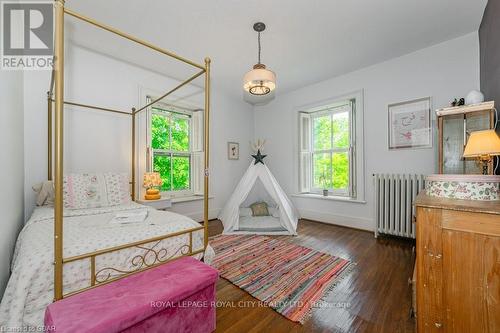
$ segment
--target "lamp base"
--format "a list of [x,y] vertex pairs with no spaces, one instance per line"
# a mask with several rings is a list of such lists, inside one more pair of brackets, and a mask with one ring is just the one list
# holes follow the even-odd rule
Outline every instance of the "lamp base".
[[488,162],[486,161],[482,161],[483,165],[482,166],[482,171],[483,175],[487,175],[489,174],[488,169]]
[[488,175],[489,173],[489,165],[492,161],[493,160],[491,156],[489,155],[483,155],[478,158],[479,165],[482,166],[482,171],[483,175]]
[[145,200],[159,200],[161,197],[161,195],[158,189],[156,189],[150,188],[152,189],[147,189],[146,192],[145,196]]
[[152,195],[147,195],[147,193],[145,196],[145,200],[157,200],[161,199],[161,195],[160,194]]

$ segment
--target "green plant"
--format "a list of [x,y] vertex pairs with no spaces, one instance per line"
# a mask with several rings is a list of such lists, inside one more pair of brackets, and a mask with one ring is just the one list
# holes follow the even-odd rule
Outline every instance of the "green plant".
[[189,189],[190,185],[189,127],[189,123],[188,119],[176,117],[169,113],[165,113],[165,115],[153,114],[151,124],[151,142],[154,154],[153,161],[153,167],[154,171],[159,172],[163,181],[161,191],[182,190]]

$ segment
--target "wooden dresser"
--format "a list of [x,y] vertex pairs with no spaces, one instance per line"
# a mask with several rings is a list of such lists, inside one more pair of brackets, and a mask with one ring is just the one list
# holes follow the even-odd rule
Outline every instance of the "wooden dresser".
[[475,201],[435,198],[422,193],[416,198],[417,290],[417,332],[500,332],[500,202]]

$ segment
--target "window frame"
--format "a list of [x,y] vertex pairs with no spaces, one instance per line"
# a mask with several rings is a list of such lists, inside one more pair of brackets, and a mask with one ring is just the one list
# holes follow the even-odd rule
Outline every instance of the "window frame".
[[[328,195],[355,199],[357,197],[356,184],[357,180],[356,167],[357,163],[356,144],[356,118],[357,120],[356,108],[357,98],[352,97],[339,99],[332,103],[324,105],[305,111],[299,112],[299,122],[302,120],[300,114],[307,114],[309,118],[307,130],[303,129],[299,131],[299,146],[308,141],[309,158],[307,160],[309,172],[305,174],[300,170],[304,167],[301,159],[299,169],[299,183],[301,187],[304,181],[300,177],[308,177],[310,182],[309,191],[301,193],[322,194],[323,188],[315,187],[314,172],[314,158],[315,154],[328,153],[333,157],[333,153],[347,153],[349,164],[348,186],[344,189],[340,189],[328,188]],[[335,148],[333,145],[333,131],[332,134],[331,143],[332,145],[330,149],[324,149],[314,150],[314,119],[328,114],[332,116],[337,113],[345,112],[343,106],[349,106],[348,112],[349,126],[349,145],[345,148]],[[304,138],[304,135],[308,135],[310,138]],[[331,171],[330,170],[333,178],[333,169]]]
[[[152,147],[152,135],[150,135],[148,144],[151,154],[149,154],[149,171],[154,171],[154,160],[155,156],[166,156],[170,157],[170,174],[171,180],[170,182],[171,186],[169,191],[160,190],[162,195],[171,196],[188,196],[194,194],[193,183],[193,143],[192,112],[186,111],[181,111],[171,106],[159,102],[151,106],[151,116],[148,122],[149,129],[149,133],[151,133],[153,115],[158,115],[163,117],[172,119],[173,118],[188,119],[188,124],[189,150],[183,152],[175,151],[171,149],[158,149]],[[176,190],[172,189],[173,183],[173,156],[184,157],[189,157],[189,187],[186,189]],[[169,140],[170,146],[172,141],[172,132],[170,129],[169,134]]]
[[[315,174],[314,161],[315,155],[322,154],[330,154],[330,174],[333,181],[332,159],[334,153],[347,153],[348,157],[349,168],[348,183],[347,187],[343,189],[327,188],[329,193],[329,194],[337,196],[350,196],[350,189],[352,181],[352,158],[351,154],[352,148],[352,132],[351,128],[352,116],[352,108],[347,111],[342,109],[342,107],[348,104],[342,104],[342,105],[331,107],[326,110],[317,111],[311,113],[310,131],[312,136],[311,141],[311,192],[316,193],[322,193],[323,188],[315,187]],[[347,148],[342,148],[334,147],[333,132],[332,130],[330,141],[331,149],[322,149],[316,150],[314,147],[315,140],[314,129],[314,123],[315,119],[329,115],[331,119],[335,114],[347,112],[348,118],[348,130],[349,142]]]

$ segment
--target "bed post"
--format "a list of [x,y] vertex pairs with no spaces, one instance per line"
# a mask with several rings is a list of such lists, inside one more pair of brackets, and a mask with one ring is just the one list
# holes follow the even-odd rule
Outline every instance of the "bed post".
[[54,64],[55,68],[55,169],[54,182],[55,190],[54,213],[54,298],[56,301],[63,298],[63,183],[63,133],[64,85],[64,0],[55,0],[54,6],[55,8],[55,60]]
[[131,159],[132,157],[131,166],[131,180],[132,184],[131,195],[132,201],[135,201],[136,181],[135,180],[136,177],[135,172],[135,162],[136,148],[135,144],[136,118],[135,113],[136,115],[136,109],[132,107],[132,154]]
[[210,66],[211,60],[207,57],[205,60],[205,103],[204,126],[204,145],[205,143],[204,152],[204,248],[208,247],[208,231],[209,209],[209,152],[210,110]]
[[52,95],[50,91],[48,91],[47,94],[47,123],[48,121],[47,128],[47,180],[52,180]]

